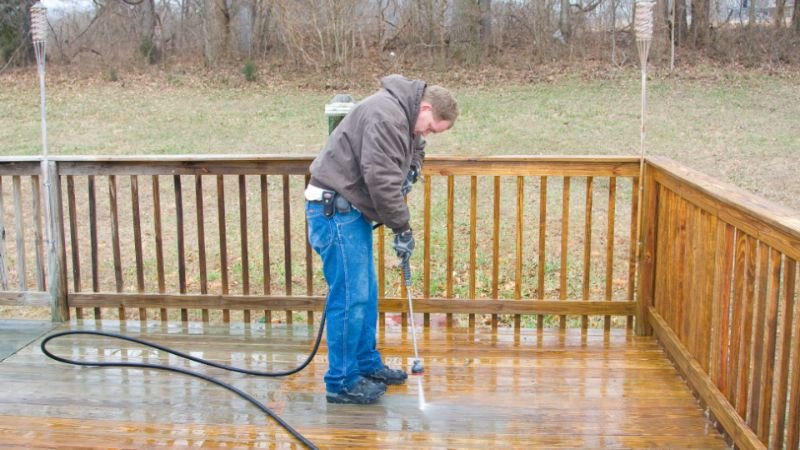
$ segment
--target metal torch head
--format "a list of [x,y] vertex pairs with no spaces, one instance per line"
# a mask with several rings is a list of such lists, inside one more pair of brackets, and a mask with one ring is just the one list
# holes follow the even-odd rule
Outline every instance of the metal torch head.
[[39,0],[30,8],[31,20],[31,31],[32,39],[34,43],[46,42],[47,38],[47,8]]
[[637,42],[638,41],[648,41],[652,40],[653,32],[653,9],[655,5],[655,2],[651,0],[637,0],[634,21],[634,29]]

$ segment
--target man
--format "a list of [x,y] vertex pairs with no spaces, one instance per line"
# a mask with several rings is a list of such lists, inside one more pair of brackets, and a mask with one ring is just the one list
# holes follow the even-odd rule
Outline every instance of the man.
[[449,91],[439,86],[427,86],[425,82],[392,75],[382,79],[380,90],[357,104],[332,133],[324,148],[310,166],[311,178],[305,193],[309,243],[322,258],[324,276],[329,288],[327,299],[327,338],[329,354],[329,367],[325,379],[328,403],[375,403],[385,391],[387,384],[403,384],[408,376],[403,370],[386,368],[376,347],[377,285],[373,258],[372,222],[383,223],[395,233],[393,246],[400,260],[407,262],[414,247],[409,211],[404,201],[404,195],[419,175],[424,157],[424,137],[431,133],[440,133],[451,128],[458,115],[457,102]]

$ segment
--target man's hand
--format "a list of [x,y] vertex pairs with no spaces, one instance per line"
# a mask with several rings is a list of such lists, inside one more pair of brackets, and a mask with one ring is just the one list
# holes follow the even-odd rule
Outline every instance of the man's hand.
[[392,246],[400,260],[401,264],[405,264],[409,261],[415,246],[412,230],[410,229],[401,233],[395,234]]
[[412,189],[412,185],[418,181],[419,177],[419,171],[416,166],[412,165],[403,184],[401,188],[402,195],[407,196]]

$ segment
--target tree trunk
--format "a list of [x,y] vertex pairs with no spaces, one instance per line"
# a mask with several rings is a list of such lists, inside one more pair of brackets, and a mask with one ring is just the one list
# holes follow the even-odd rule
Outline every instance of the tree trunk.
[[782,28],[784,20],[785,12],[785,0],[776,0],[775,17],[775,24],[776,28]]
[[14,59],[14,64],[25,65],[35,61],[35,53],[30,36],[30,8],[33,4],[34,0],[0,0],[0,68],[9,60]]
[[254,43],[256,9],[255,0],[243,0],[238,5],[235,16],[236,18],[235,22],[237,41],[237,50],[239,55],[248,58],[252,58]]
[[676,26],[675,33],[676,46],[687,40],[688,32],[688,25],[686,4],[685,0],[675,0],[675,28]]
[[692,20],[689,32],[691,44],[697,49],[701,49],[707,46],[709,39],[710,17],[710,0],[692,0],[691,7],[691,12]]
[[143,29],[140,38],[140,51],[150,65],[161,61],[161,43],[160,34],[158,31],[158,18],[155,9],[154,0],[143,0],[142,4],[143,20]]
[[671,36],[670,25],[671,15],[669,12],[669,0],[657,0],[653,8],[653,35],[650,50],[650,56],[654,62],[659,61],[669,62],[671,49]]
[[796,35],[800,36],[800,0],[795,0],[794,3],[792,18],[792,29]]
[[205,15],[204,13],[206,27],[204,35],[205,42],[204,49],[206,64],[213,67],[221,60],[229,57],[230,35],[230,17],[226,1],[224,0],[205,0],[204,4],[205,8]]
[[480,15],[479,22],[479,39],[481,46],[485,49],[490,45],[491,41],[492,27],[491,0],[478,0],[479,2]]
[[559,25],[559,29],[565,41],[569,42],[571,36],[570,13],[570,0],[561,0],[560,6]]
[[616,6],[616,0],[611,0],[610,12],[611,16],[610,19],[611,39],[611,43],[612,47],[611,52],[611,58],[612,64],[617,65],[616,54],[616,13],[617,15]]

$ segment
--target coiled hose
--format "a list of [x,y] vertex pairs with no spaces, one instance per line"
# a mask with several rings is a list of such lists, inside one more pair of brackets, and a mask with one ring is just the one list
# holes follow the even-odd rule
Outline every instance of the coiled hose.
[[254,405],[278,423],[309,449],[318,449],[315,445],[292,427],[269,408],[249,394],[232,385],[198,372],[180,368],[155,364],[122,362],[83,361],[73,360],[55,355],[47,349],[47,345],[51,340],[70,335],[88,335],[112,338],[128,341],[152,348],[205,365],[225,370],[249,375],[267,377],[281,377],[294,374],[306,368],[316,354],[320,345],[326,318],[326,311],[323,310],[319,331],[313,349],[305,361],[295,368],[286,371],[272,372],[255,371],[217,363],[199,358],[147,341],[119,334],[94,331],[74,330],[55,333],[48,336],[41,342],[41,350],[47,356],[59,362],[81,366],[139,368],[161,370],[174,372],[202,379],[231,391]]

